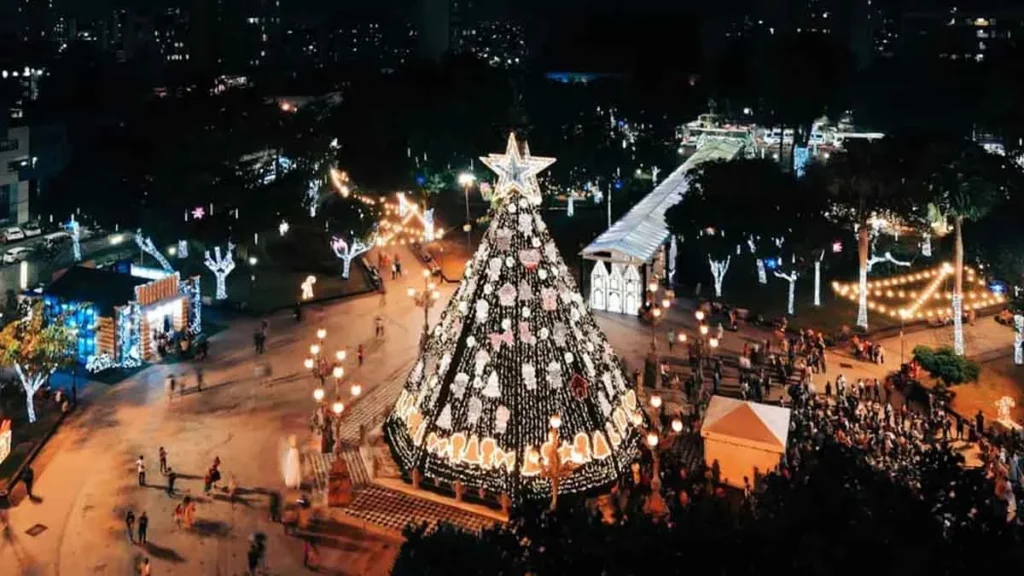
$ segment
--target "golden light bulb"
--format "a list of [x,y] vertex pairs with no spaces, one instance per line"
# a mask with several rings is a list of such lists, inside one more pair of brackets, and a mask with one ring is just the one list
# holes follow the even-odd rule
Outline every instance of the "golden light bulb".
[[353,384],[350,389],[350,392],[353,397],[357,397],[361,395],[362,391],[362,389],[361,385],[357,384]]
[[326,337],[327,331],[323,328],[321,328],[317,330],[316,335],[318,339],[322,340]]
[[681,432],[683,428],[683,423],[681,419],[675,417],[671,423],[672,430],[677,433]]
[[333,403],[332,408],[333,412],[337,415],[340,415],[344,409],[344,405],[341,401],[337,401]]
[[652,395],[649,401],[651,406],[656,409],[662,407],[662,398],[658,395]]
[[313,392],[313,396],[314,398],[317,402],[322,401],[325,395],[323,388],[316,388]]
[[659,438],[657,434],[653,432],[647,434],[646,440],[649,447],[653,449],[657,446],[659,442]]

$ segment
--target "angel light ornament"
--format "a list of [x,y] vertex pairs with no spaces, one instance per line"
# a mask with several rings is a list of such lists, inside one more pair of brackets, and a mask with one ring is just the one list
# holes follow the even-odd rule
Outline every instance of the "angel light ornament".
[[313,275],[308,275],[301,285],[302,292],[301,296],[302,300],[309,300],[314,298],[314,294],[313,287],[317,281],[316,277]]
[[1004,422],[1011,422],[1011,411],[1016,405],[1015,400],[1009,396],[1002,396],[995,404],[997,408],[997,420]]

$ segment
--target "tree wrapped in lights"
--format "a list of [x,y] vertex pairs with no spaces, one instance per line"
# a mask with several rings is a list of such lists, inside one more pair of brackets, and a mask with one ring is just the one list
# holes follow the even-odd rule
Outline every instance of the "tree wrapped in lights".
[[51,375],[59,369],[69,366],[74,362],[74,346],[76,339],[73,321],[77,309],[65,312],[48,319],[44,317],[42,302],[37,302],[24,319],[8,324],[0,334],[0,357],[5,365],[12,366],[26,394],[26,406],[29,423],[36,422],[34,395],[48,380]]
[[234,245],[229,242],[226,251],[222,254],[220,246],[214,247],[214,254],[212,258],[209,250],[205,251],[205,266],[214,273],[216,281],[216,292],[215,299],[220,300],[227,299],[226,280],[227,276],[235,269],[235,263],[232,254]]
[[68,230],[71,236],[72,242],[73,257],[75,262],[79,262],[82,260],[82,256],[80,238],[80,224],[75,219],[74,215],[72,215],[67,225]]
[[350,274],[351,263],[354,258],[368,251],[373,247],[374,243],[372,237],[369,241],[364,241],[358,238],[354,238],[350,244],[340,237],[334,236],[331,241],[330,246],[335,255],[342,260],[343,265],[342,274],[342,278],[348,278]]
[[[173,268],[167,259],[155,245],[150,237],[143,235],[141,228],[135,233],[135,241],[141,250],[155,258],[162,268],[166,271],[173,272]],[[185,243],[186,248],[184,257],[187,257],[187,242]]]
[[[535,175],[555,160],[521,154],[512,135],[506,153],[482,159],[499,175],[491,212],[491,223],[459,286],[431,333],[383,429],[399,466],[408,474],[413,470],[447,485],[455,482],[509,495],[513,501],[550,496],[551,482],[543,473],[557,459],[578,464],[571,474],[559,479],[559,491],[567,494],[610,483],[626,471],[638,455],[643,418],[635,392],[628,388],[617,358],[590,313],[539,214],[540,192]],[[550,440],[549,424],[553,415],[559,415],[560,428],[557,446]]]

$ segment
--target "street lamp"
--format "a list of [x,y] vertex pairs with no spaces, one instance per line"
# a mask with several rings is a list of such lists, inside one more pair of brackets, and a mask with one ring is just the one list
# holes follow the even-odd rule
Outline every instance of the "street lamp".
[[656,518],[662,517],[669,512],[660,492],[661,487],[660,472],[660,460],[658,451],[659,437],[655,431],[649,431],[646,437],[646,441],[652,456],[653,469],[651,485],[651,493],[644,507],[645,512]]
[[471,228],[470,221],[470,215],[468,197],[470,188],[474,185],[476,178],[474,174],[470,172],[465,172],[458,175],[458,184],[463,187],[464,193],[466,216],[466,224],[464,225],[464,229],[467,234],[467,251],[471,250],[471,239],[470,232]]
[[647,286],[648,292],[647,304],[649,319],[651,327],[651,346],[653,354],[657,355],[657,327],[668,308],[671,306],[671,300],[674,295],[671,291],[665,290],[662,298],[659,303],[657,296],[657,292],[659,288],[659,283],[655,280],[651,280]]
[[407,292],[409,297],[413,299],[416,306],[423,308],[424,312],[423,327],[423,332],[421,336],[421,349],[425,348],[429,330],[429,311],[440,298],[440,293],[436,289],[436,285],[430,281],[430,272],[424,269],[424,287],[421,291],[410,287]]
[[557,499],[561,479],[568,477],[576,468],[582,464],[582,456],[577,452],[573,451],[568,461],[563,461],[559,451],[559,430],[562,424],[561,415],[553,414],[549,420],[549,429],[550,455],[546,460],[535,452],[531,452],[530,458],[532,463],[540,466],[542,470],[541,475],[549,479],[551,483],[551,497],[550,510],[554,511],[557,507]]

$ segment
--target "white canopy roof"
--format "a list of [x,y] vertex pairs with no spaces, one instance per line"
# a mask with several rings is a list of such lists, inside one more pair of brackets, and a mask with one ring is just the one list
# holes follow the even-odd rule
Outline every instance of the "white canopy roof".
[[768,450],[781,453],[787,446],[790,416],[790,409],[781,407],[745,401],[717,395],[711,398],[702,423],[701,430],[702,437],[729,441],[739,444],[756,446]]
[[659,247],[670,236],[664,217],[666,210],[680,201],[688,186],[686,175],[692,169],[705,161],[714,160],[730,160],[738,156],[747,144],[744,140],[732,138],[713,138],[701,147],[620,219],[581,252],[583,256],[593,260],[600,253],[606,253],[612,260],[628,262],[646,262],[652,259]]

